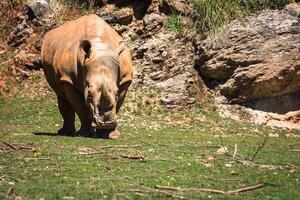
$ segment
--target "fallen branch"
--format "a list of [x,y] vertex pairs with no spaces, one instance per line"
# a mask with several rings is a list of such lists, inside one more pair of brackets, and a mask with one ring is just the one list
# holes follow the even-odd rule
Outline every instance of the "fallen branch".
[[3,145],[4,144],[14,150],[17,150],[17,148],[16,148],[12,145],[8,143],[3,141]]
[[131,145],[133,146],[125,145],[106,145],[108,146],[103,146],[98,148],[98,149],[102,149],[115,148],[132,148],[141,147],[141,145]]
[[262,183],[260,184],[259,184],[252,186],[247,187],[238,189],[236,190],[227,191],[226,194],[231,195],[245,192],[250,191],[263,187],[265,185]]
[[235,159],[238,147],[237,143],[235,143],[235,147],[233,156],[231,157],[234,159]]
[[214,193],[226,195],[232,195],[241,193],[254,190],[260,188],[264,186],[264,184],[258,184],[256,185],[247,187],[238,189],[236,190],[232,190],[226,191],[214,189],[208,188],[180,188],[164,186],[158,186],[160,185],[154,186],[158,189],[181,192],[192,191],[201,192]]
[[266,143],[267,139],[267,137],[265,137],[263,142],[259,147],[252,157],[251,160],[251,161],[255,161],[254,160],[259,151],[263,149]]
[[6,179],[10,179],[16,182],[18,182],[18,180],[14,178],[9,176],[4,175],[0,177],[0,181]]
[[27,146],[22,145],[24,146],[19,147],[18,150],[26,149],[31,151],[34,152],[37,150],[33,147]]
[[289,149],[290,152],[300,152],[300,149]]
[[224,150],[225,154],[227,157],[228,159],[229,157],[229,155],[227,149],[224,144],[222,136],[222,133],[220,132],[222,132],[220,128],[218,126],[217,128],[217,132],[218,132],[222,147]]
[[132,156],[130,155],[121,155],[122,158],[130,159],[137,160],[144,160],[145,159],[143,155]]
[[99,152],[90,152],[86,153],[80,152],[79,155],[93,155],[102,154],[105,152],[101,151],[97,151]]

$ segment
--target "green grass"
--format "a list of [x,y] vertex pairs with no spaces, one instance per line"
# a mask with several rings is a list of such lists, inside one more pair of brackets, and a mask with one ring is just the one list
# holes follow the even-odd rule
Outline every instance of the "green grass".
[[181,20],[181,16],[182,15],[173,13],[167,21],[166,23],[166,27],[173,31],[174,32],[175,32],[178,37],[181,37],[183,35],[184,31],[184,27]]
[[293,0],[267,0],[263,1],[253,0],[242,1],[236,0],[195,0],[195,24],[197,32],[204,32],[208,31],[217,32],[225,25],[235,19],[243,18],[244,17],[263,9],[282,9],[285,5],[289,3],[294,2]]
[[[179,196],[191,199],[299,199],[300,193],[299,172],[294,173],[300,166],[300,152],[289,152],[290,148],[300,147],[300,138],[287,138],[286,133],[292,133],[299,136],[299,131],[291,131],[280,129],[276,129],[220,118],[216,113],[204,110],[197,106],[183,110],[164,110],[150,105],[146,108],[139,107],[139,112],[133,112],[125,106],[119,118],[120,130],[123,135],[123,139],[116,141],[77,137],[66,137],[56,136],[56,131],[61,125],[61,119],[58,113],[55,99],[52,95],[41,99],[31,100],[20,98],[8,98],[0,97],[0,199],[11,198],[20,196],[24,199],[62,199],[67,196],[76,199],[111,199],[116,197],[120,199],[163,199],[168,197],[160,191],[170,192],[174,197]],[[263,187],[255,190],[231,196],[193,191],[175,191],[155,190],[156,185],[172,187],[189,188],[210,188],[222,190],[231,190],[254,185],[260,183],[266,183]],[[248,161],[254,154],[268,133],[279,133],[279,138],[268,138],[265,146],[257,155],[253,163],[243,164],[236,162],[231,158],[227,158],[224,154],[216,154],[221,144],[218,130],[222,131],[224,144],[228,149],[229,154],[233,154],[234,144],[238,146],[237,155]],[[138,102],[140,97],[130,94],[126,104]],[[136,160],[125,158],[127,156],[135,156],[145,158]],[[10,144],[18,150],[13,150],[2,142]],[[92,152],[99,154],[85,155]],[[6,194],[13,187],[13,192]]]

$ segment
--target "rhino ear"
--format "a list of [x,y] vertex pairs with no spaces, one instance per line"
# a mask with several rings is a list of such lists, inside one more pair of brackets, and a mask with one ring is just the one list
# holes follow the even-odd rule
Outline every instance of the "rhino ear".
[[80,48],[83,52],[87,58],[89,58],[91,53],[91,45],[90,41],[86,40],[82,40],[80,43]]
[[120,54],[126,49],[126,45],[122,40],[119,44],[119,46],[116,50],[118,56],[120,56]]

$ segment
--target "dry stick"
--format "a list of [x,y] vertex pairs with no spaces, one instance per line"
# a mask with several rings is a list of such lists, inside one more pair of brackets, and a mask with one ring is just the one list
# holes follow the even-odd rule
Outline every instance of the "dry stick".
[[240,193],[250,191],[263,187],[265,185],[262,183],[260,184],[259,184],[252,186],[247,187],[238,189],[236,190],[227,191],[226,194],[231,195]]
[[33,147],[27,146],[22,145],[19,149],[18,147],[18,150],[27,149],[28,150],[32,150],[30,151],[34,152],[37,150]]
[[100,152],[96,152],[82,153],[82,152],[78,154],[81,155],[94,155],[101,154],[105,153],[102,151],[98,151]]
[[217,131],[218,132],[221,142],[222,146],[225,152],[225,154],[227,157],[228,159],[229,157],[229,155],[225,146],[224,145],[223,139],[221,134],[221,130],[218,126]]
[[252,157],[251,160],[251,161],[255,161],[254,160],[259,151],[263,149],[266,143],[267,139],[267,137],[265,137],[263,142],[260,146],[259,144],[259,147]]
[[134,145],[130,146],[126,145],[106,145],[108,146],[104,146],[97,148],[99,149],[115,148],[113,147],[117,148],[130,148],[141,147],[141,145]]
[[3,145],[4,144],[14,150],[17,150],[17,148],[16,148],[10,144],[6,142],[3,141]]
[[201,192],[216,193],[226,195],[231,195],[236,194],[253,190],[260,188],[264,186],[264,184],[258,184],[256,185],[247,187],[238,189],[236,190],[232,190],[226,191],[214,189],[208,188],[179,188],[163,186],[158,186],[160,185],[155,186],[156,188],[165,190],[178,191],[182,192],[187,191],[194,191]]
[[122,158],[124,158],[136,160],[144,160],[145,159],[143,155],[137,156],[125,155],[121,155]]
[[18,180],[14,178],[9,176],[4,175],[0,177],[0,181],[6,179],[10,179],[16,182],[18,182]]
[[232,157],[234,160],[237,152],[237,147],[238,149],[237,143],[235,143],[235,147],[233,157]]
[[290,152],[300,152],[300,149],[289,149]]
[[[125,145],[106,145],[108,146],[103,146],[98,148],[98,149],[102,149],[115,148],[130,148],[141,147],[141,145],[135,145],[131,146]],[[93,155],[106,153],[103,151],[96,151],[94,152],[87,152],[89,153],[80,152],[79,155]]]

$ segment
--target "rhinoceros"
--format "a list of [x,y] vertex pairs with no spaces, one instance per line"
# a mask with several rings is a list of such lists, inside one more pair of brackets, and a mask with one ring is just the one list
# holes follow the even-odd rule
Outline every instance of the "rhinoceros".
[[[68,22],[48,32],[43,39],[41,53],[42,62],[44,73],[49,84],[56,94],[60,113],[63,119],[63,127],[58,132],[58,134],[65,135],[81,135],[86,136],[99,135],[103,134],[110,137],[119,137],[120,133],[116,130],[117,126],[117,114],[125,98],[128,88],[132,81],[132,61],[130,51],[123,41],[119,34],[109,25],[97,15],[92,14],[83,16],[76,20]],[[76,132],[75,125],[75,112],[80,119],[81,125],[80,130]]]

